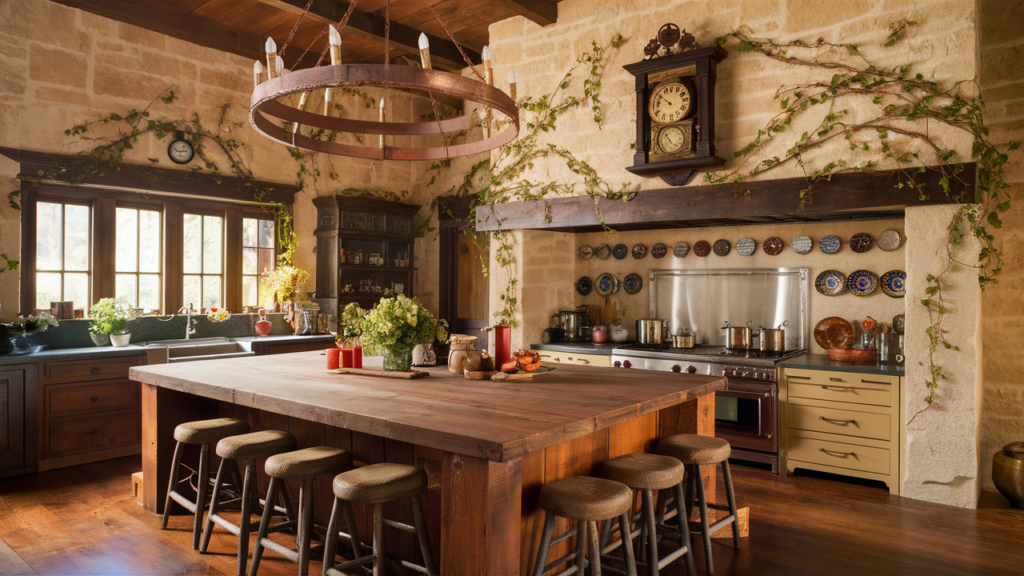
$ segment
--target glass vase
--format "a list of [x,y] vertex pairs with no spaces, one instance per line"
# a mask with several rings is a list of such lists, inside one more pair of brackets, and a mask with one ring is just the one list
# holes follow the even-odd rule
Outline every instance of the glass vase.
[[385,370],[394,371],[410,371],[412,362],[412,353],[414,345],[401,343],[382,347],[383,351],[383,366]]

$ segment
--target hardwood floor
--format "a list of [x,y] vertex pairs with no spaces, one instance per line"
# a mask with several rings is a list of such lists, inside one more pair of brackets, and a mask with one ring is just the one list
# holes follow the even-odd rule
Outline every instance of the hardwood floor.
[[[715,575],[870,574],[1024,574],[1024,510],[1010,509],[999,495],[985,495],[980,510],[966,510],[896,497],[879,488],[809,476],[781,477],[734,464],[734,480],[739,506],[751,506],[750,537],[742,540],[742,550],[734,551],[730,539],[713,540]],[[187,516],[171,517],[171,530],[159,530],[160,519],[132,501],[130,475],[142,467],[137,456],[0,480],[0,575],[65,574],[101,575],[134,574],[234,574],[235,540],[223,530],[216,530],[207,556],[191,549],[191,519]],[[260,575],[295,575],[296,566],[268,552],[261,563]],[[668,576],[681,576],[686,572],[680,563],[660,572]],[[704,573],[702,544],[695,543],[698,572]],[[320,563],[312,562],[310,574],[320,574]]]

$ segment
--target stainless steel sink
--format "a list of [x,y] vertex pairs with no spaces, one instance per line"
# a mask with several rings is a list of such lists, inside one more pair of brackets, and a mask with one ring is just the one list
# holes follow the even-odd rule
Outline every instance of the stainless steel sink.
[[255,356],[250,343],[234,341],[228,338],[199,338],[151,342],[146,344],[148,364],[155,364],[188,362],[251,356]]

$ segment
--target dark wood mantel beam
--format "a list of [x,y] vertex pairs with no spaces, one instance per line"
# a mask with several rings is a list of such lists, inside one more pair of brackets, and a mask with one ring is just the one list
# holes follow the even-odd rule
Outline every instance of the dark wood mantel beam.
[[558,14],[558,5],[554,2],[550,0],[497,0],[497,2],[520,15],[525,17],[543,27],[557,22]]
[[[930,168],[925,174],[914,174],[917,182],[925,185],[926,198],[921,200],[918,190],[909,186],[897,187],[908,179],[899,172],[851,173],[833,176],[831,180],[819,182],[810,198],[800,198],[800,191],[807,187],[806,179],[796,178],[640,191],[631,201],[603,199],[597,200],[606,226],[618,230],[696,227],[725,225],[902,217],[906,207],[956,203],[956,199],[946,196],[939,184],[942,173]],[[530,202],[513,202],[492,206],[480,206],[476,212],[476,230],[481,231],[535,229],[569,232],[601,231],[604,227],[592,200],[588,195]],[[951,184],[951,193],[972,202],[975,198],[976,164],[966,163],[959,177],[968,184]]]

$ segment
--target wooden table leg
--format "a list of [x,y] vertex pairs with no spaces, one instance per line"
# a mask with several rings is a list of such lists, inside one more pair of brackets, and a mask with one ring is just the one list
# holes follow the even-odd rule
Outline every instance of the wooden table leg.
[[520,570],[522,464],[521,457],[502,463],[445,452],[443,456],[442,490],[441,546],[440,573],[447,574],[502,576],[519,576]]
[[176,442],[173,437],[174,427],[183,422],[216,418],[216,409],[215,402],[200,397],[147,384],[141,384],[142,394],[142,453],[143,475],[143,504],[146,510],[162,515],[169,476],[171,463]]

